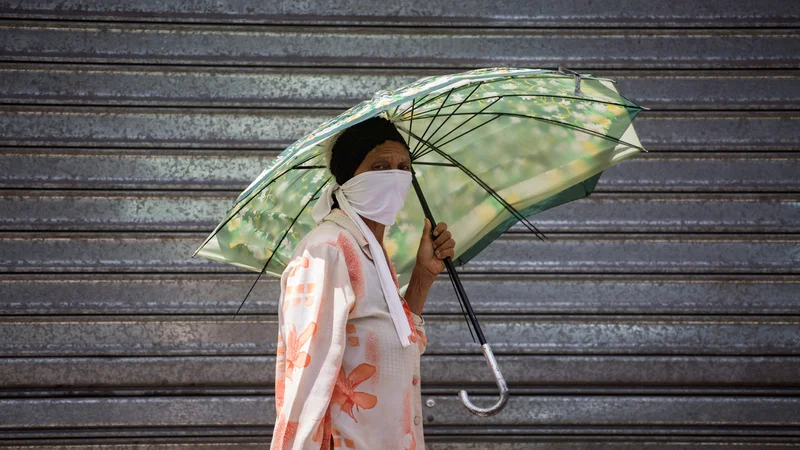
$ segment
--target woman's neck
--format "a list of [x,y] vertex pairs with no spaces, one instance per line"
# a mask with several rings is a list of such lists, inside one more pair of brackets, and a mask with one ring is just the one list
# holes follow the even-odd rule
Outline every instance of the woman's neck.
[[364,217],[360,216],[369,229],[372,231],[375,237],[379,244],[383,247],[383,240],[385,229],[385,225]]

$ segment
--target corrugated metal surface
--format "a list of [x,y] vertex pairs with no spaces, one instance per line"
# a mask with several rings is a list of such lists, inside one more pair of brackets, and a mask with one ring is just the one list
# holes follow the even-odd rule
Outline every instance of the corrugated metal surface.
[[212,2],[188,2],[184,0],[167,0],[159,2],[133,2],[122,0],[29,0],[23,3],[4,0],[0,4],[4,17],[16,18],[83,19],[97,19],[118,21],[228,23],[257,23],[390,25],[407,24],[419,26],[451,25],[525,27],[569,26],[585,27],[589,24],[612,26],[700,27],[713,26],[761,26],[792,27],[800,23],[800,7],[796,3],[779,0],[761,0],[756,7],[749,3],[729,0],[708,0],[700,4],[691,0],[675,0],[667,4],[646,4],[630,0],[605,0],[601,6],[589,1],[561,2],[531,2],[524,0],[507,0],[490,4],[477,0],[463,0],[457,5],[446,2],[426,2],[398,1],[380,5],[371,0],[333,0],[322,2],[263,2],[235,0],[219,0]]
[[279,287],[275,279],[261,280],[237,319],[231,317],[256,274],[189,256],[248,183],[284,147],[330,117],[380,89],[402,85],[423,76],[488,65],[566,67],[618,79],[623,94],[653,109],[636,120],[643,144],[653,151],[606,171],[594,196],[534,216],[534,223],[552,238],[543,244],[516,226],[463,268],[463,279],[512,388],[512,399],[504,413],[486,420],[471,416],[457,403],[456,389],[469,385],[478,398],[493,394],[493,382],[465,328],[449,282],[436,282],[426,309],[431,343],[422,364],[427,433],[430,450],[800,448],[800,47],[800,3],[780,0],[639,2],[626,0],[555,2],[389,2],[366,0],[297,2],[213,1],[0,1],[0,447],[17,449],[222,450],[266,448],[273,423],[274,313]]

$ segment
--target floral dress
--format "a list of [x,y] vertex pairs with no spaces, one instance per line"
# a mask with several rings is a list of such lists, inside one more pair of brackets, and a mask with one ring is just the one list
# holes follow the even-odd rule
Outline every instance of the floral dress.
[[[424,320],[411,312],[401,296],[412,333],[409,346],[402,348],[380,286],[377,270],[372,261],[368,242],[353,221],[341,209],[333,209],[298,245],[281,278],[281,297],[279,305],[279,329],[275,384],[277,416],[271,449],[355,449],[364,450],[383,449],[424,450],[421,403],[419,360],[426,347]],[[394,265],[388,260],[396,285],[399,289]]]

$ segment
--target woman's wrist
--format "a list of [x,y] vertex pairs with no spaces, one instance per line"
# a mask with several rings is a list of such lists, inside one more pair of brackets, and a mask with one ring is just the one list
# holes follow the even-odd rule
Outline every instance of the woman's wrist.
[[424,269],[415,266],[412,272],[406,292],[405,298],[411,311],[420,317],[430,288],[437,277]]
[[437,275],[432,273],[428,270],[418,264],[416,264],[412,271],[411,279],[416,279],[416,281],[422,285],[427,285],[427,287],[430,287],[436,279]]

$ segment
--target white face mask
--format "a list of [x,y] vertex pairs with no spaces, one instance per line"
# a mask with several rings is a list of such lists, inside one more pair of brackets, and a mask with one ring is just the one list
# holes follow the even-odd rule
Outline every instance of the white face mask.
[[397,215],[404,206],[404,202],[412,182],[412,176],[409,170],[380,170],[365,172],[355,176],[343,184],[340,188],[354,210],[363,217],[370,219],[387,226],[394,224]]
[[388,226],[393,224],[398,213],[402,208],[412,181],[411,171],[399,170],[381,170],[365,172],[353,177],[341,186],[334,182],[323,189],[320,198],[312,209],[312,216],[317,224],[332,210],[332,195],[336,195],[340,207],[354,222],[368,241],[372,259],[376,267],[381,287],[387,302],[388,308],[402,346],[407,347],[410,343],[411,330],[404,312],[400,298],[383,251],[372,232],[359,215]]

